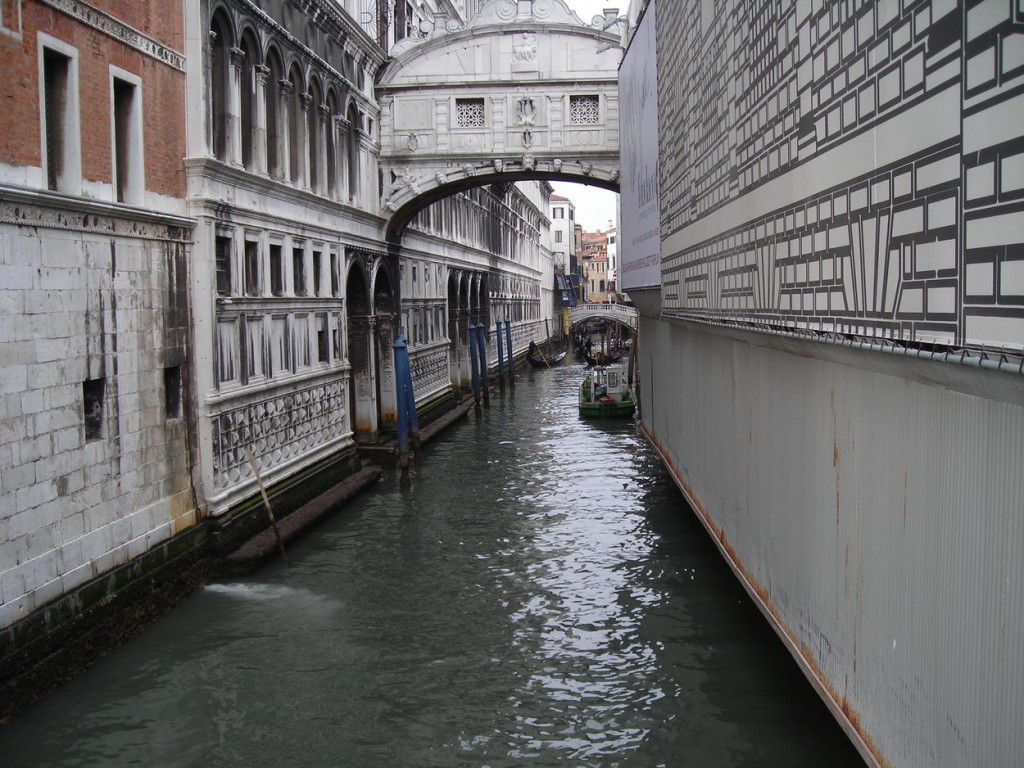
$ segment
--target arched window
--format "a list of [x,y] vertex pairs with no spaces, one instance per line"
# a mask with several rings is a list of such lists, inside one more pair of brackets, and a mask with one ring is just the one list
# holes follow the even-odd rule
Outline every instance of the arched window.
[[300,182],[301,178],[300,170],[304,163],[304,144],[303,140],[304,128],[302,109],[302,95],[304,91],[301,74],[298,69],[297,65],[293,65],[289,74],[289,80],[291,87],[291,93],[288,104],[288,130],[289,152],[289,180],[294,183]]
[[329,90],[326,102],[327,109],[326,138],[326,167],[327,195],[334,198],[337,194],[337,165],[338,161],[337,154],[335,118],[338,112],[337,96],[333,90]]
[[252,170],[254,165],[254,151],[256,140],[255,100],[257,93],[256,69],[259,64],[258,57],[258,46],[251,31],[247,31],[243,35],[240,47],[242,51],[241,78],[241,160],[245,168]]
[[228,104],[230,77],[230,50],[233,46],[230,25],[222,13],[218,11],[212,17],[210,31],[210,119],[212,150],[217,159],[226,160],[228,151]]
[[266,119],[267,125],[267,170],[271,178],[279,179],[283,177],[284,170],[282,162],[285,121],[281,114],[282,104],[281,81],[283,77],[283,68],[280,57],[275,49],[269,49],[266,59],[268,70],[265,98]]
[[307,111],[309,170],[310,175],[308,181],[310,189],[316,192],[320,191],[321,183],[323,176],[320,161],[321,113],[321,105],[323,101],[318,83],[315,78],[311,80],[308,94],[310,98]]
[[348,192],[350,201],[355,202],[358,195],[359,165],[359,145],[360,141],[359,114],[354,104],[349,106],[348,119],[349,124],[347,140],[348,168]]

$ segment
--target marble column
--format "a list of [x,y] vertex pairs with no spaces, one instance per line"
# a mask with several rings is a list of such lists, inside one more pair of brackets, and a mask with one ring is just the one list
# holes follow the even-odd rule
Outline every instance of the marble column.
[[254,141],[253,152],[254,172],[266,176],[268,172],[267,159],[267,125],[266,92],[270,68],[258,64],[255,68],[256,82],[256,92],[254,96]]
[[242,68],[245,58],[245,52],[239,48],[229,48],[230,64],[228,84],[226,126],[227,136],[227,154],[226,161],[233,165],[242,166],[241,137],[241,78]]

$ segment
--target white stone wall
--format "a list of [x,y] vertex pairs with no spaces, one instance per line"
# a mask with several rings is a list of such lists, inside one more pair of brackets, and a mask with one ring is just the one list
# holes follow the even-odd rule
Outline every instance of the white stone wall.
[[789,326],[820,332],[1024,351],[1024,224],[1019,209],[1024,180],[1024,58],[1024,11],[1018,3],[993,0],[964,6],[948,0],[877,0],[854,4],[811,2],[772,4],[729,3],[718,9],[707,3],[658,7],[658,32],[664,310],[677,316]]
[[[197,521],[190,486],[185,391],[177,415],[166,413],[164,368],[184,362],[186,335],[173,326],[186,298],[174,292],[178,270],[187,268],[187,229],[151,218],[128,221],[110,211],[85,213],[52,209],[28,195],[16,205],[5,199],[0,216],[0,390],[0,628],[6,627],[91,579],[142,554]],[[84,381],[104,379],[100,435],[86,435]]]

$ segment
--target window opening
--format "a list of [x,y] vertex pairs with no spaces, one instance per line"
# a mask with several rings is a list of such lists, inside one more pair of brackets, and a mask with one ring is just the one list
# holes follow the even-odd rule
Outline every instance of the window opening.
[[165,367],[163,372],[164,384],[164,395],[165,417],[168,419],[176,419],[181,417],[181,370],[180,366]]
[[573,124],[597,124],[599,121],[599,97],[595,95],[585,95],[581,96],[570,96],[570,122]]
[[294,295],[299,296],[307,295],[305,266],[304,249],[300,248],[293,248],[293,291]]
[[215,243],[216,277],[216,289],[219,296],[228,296],[232,290],[232,269],[231,264],[232,258],[232,238],[224,236],[217,236]]
[[82,386],[84,410],[84,418],[85,440],[90,441],[101,440],[104,436],[104,406],[105,378],[84,381]]
[[60,189],[66,169],[66,153],[70,65],[70,58],[47,48],[44,52],[43,66],[44,70],[44,115],[47,158],[47,188],[56,191]]
[[277,244],[270,244],[269,249],[270,273],[271,294],[274,296],[282,296],[284,292],[282,246]]
[[485,127],[485,107],[483,98],[468,98],[466,99],[456,99],[456,123],[457,127]]
[[258,296],[261,292],[259,276],[259,250],[258,243],[253,241],[245,241],[245,263],[244,267],[245,289],[246,294],[250,296]]
[[138,140],[135,129],[137,110],[137,90],[134,84],[118,78],[113,79],[114,115],[114,162],[116,201],[121,202],[138,202],[134,179],[135,174],[138,170],[135,154]]

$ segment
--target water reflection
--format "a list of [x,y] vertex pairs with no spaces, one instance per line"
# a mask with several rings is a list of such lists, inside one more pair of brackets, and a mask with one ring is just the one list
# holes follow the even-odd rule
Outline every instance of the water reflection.
[[580,368],[527,372],[510,392],[429,447],[407,490],[390,477],[291,548],[289,566],[272,565],[251,580],[212,585],[145,633],[0,732],[0,751],[7,766],[454,766],[841,766],[862,764],[741,589],[631,423],[599,424],[579,421],[574,404]]

